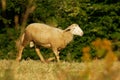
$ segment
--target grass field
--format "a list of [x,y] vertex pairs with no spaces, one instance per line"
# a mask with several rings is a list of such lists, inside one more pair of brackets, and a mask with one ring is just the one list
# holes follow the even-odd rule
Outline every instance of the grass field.
[[40,61],[30,60],[26,60],[28,61],[23,60],[19,63],[15,61],[11,60],[0,60],[0,80],[120,80],[120,62],[116,61],[110,66],[109,64],[106,64],[104,60],[96,60],[88,62],[61,62],[59,63],[55,62],[45,63],[41,63]]

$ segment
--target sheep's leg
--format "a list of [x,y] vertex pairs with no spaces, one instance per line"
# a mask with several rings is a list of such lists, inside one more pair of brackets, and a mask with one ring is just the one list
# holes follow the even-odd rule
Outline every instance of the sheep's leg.
[[59,55],[59,51],[55,48],[53,48],[53,51],[58,62],[60,62],[60,60],[59,57],[60,59]]
[[48,62],[52,61],[56,59],[56,57],[51,57],[46,60]]
[[16,61],[20,61],[22,56],[22,51],[23,53],[24,46],[20,46],[17,56]]
[[35,47],[35,50],[37,54],[42,62],[46,62],[45,61],[41,53],[40,54],[40,49],[37,47]]

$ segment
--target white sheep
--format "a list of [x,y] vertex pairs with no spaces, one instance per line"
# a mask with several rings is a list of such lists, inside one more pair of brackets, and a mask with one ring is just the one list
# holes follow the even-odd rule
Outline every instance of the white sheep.
[[60,61],[59,58],[59,51],[64,48],[65,48],[68,43],[73,39],[73,35],[77,35],[81,36],[83,35],[83,31],[82,30],[79,26],[80,25],[74,24],[70,25],[69,27],[64,30],[57,28],[49,26],[45,24],[39,23],[33,23],[29,25],[28,25],[20,40],[19,50],[18,51],[18,55],[16,59],[16,60],[20,61],[21,59],[23,50],[28,43],[30,43],[30,47],[33,47],[35,44],[35,50],[41,60],[41,61],[45,62],[45,61],[42,55],[41,55],[39,47],[42,46],[47,48],[51,48],[54,53],[56,58],[58,62]]

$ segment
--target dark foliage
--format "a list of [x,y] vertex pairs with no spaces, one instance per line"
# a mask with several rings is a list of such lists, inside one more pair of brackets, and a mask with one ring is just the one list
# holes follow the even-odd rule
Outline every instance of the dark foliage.
[[[75,60],[79,61],[81,60],[82,52],[82,48],[86,46],[91,46],[91,42],[97,38],[106,38],[112,41],[115,46],[117,46],[117,49],[113,49],[117,51],[120,49],[120,48],[117,43],[119,43],[120,39],[120,1],[118,0],[70,0],[6,0],[6,6],[2,5],[4,0],[1,0],[0,9],[0,57],[1,59],[6,58],[15,58],[16,52],[15,42],[16,40],[19,36],[21,32],[22,24],[24,20],[24,15],[28,16],[26,19],[26,24],[29,24],[35,22],[40,22],[57,27],[64,29],[69,25],[73,23],[76,23],[80,25],[84,32],[84,36],[83,37],[79,37],[75,36],[73,41],[63,50],[62,51],[60,55],[62,60]],[[25,58],[29,57],[33,59],[38,59],[37,55],[35,54],[34,49],[30,49],[28,46],[24,51],[23,58]],[[46,58],[50,56],[51,50],[42,49],[41,51]],[[95,50],[91,51],[91,54],[94,58],[94,51]],[[15,18],[16,15],[18,18],[17,24],[15,20]],[[27,13],[27,9],[28,11],[28,15],[26,15]],[[69,57],[70,59],[67,58]]]

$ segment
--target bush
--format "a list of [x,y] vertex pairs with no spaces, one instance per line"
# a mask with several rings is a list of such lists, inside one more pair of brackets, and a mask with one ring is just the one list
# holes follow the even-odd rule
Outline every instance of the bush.
[[[21,33],[22,29],[24,30],[24,25],[29,24],[35,22],[40,22],[44,23],[57,27],[64,29],[69,25],[73,23],[76,23],[80,25],[84,32],[84,36],[83,37],[79,37],[75,36],[73,41],[63,50],[62,51],[60,55],[62,60],[68,60],[68,57],[69,55],[72,60],[80,61],[81,59],[82,52],[82,48],[88,45],[89,46],[91,46],[91,42],[95,40],[97,38],[106,38],[112,41],[113,44],[116,43],[118,43],[120,39],[119,34],[120,36],[120,27],[119,29],[120,23],[120,13],[119,15],[120,9],[120,2],[119,0],[115,0],[114,4],[112,0],[104,0],[100,1],[92,0],[91,1],[87,0],[61,0],[46,0],[48,1],[40,0],[19,0],[13,1],[7,0],[6,3],[6,8],[1,4],[2,7],[0,9],[0,25],[2,25],[0,32],[0,53],[1,57],[0,58],[11,58],[7,55],[12,54],[14,57],[16,52],[15,47],[15,41]],[[28,53],[32,54],[29,56],[33,59],[37,59],[39,58],[35,56],[33,52],[35,50],[31,50],[26,48],[23,55],[24,55],[23,58],[25,58],[30,54],[26,54]],[[41,51],[45,57],[50,55],[51,51],[42,49]],[[119,49],[118,44],[113,45],[115,46],[117,46],[117,49],[113,49],[119,52],[118,48]],[[92,50],[91,53],[94,58],[95,54],[94,56],[94,50]],[[17,17],[17,18],[15,17],[16,15]]]

